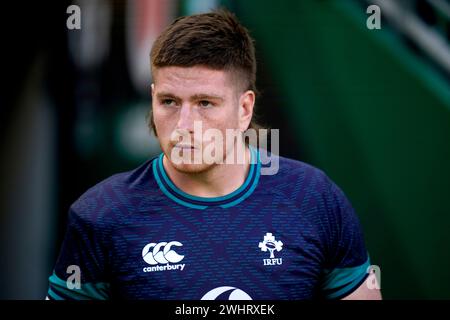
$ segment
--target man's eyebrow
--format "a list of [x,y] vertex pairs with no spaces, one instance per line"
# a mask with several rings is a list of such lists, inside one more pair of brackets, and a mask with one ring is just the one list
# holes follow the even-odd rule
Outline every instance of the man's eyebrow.
[[[195,94],[189,98],[191,101],[202,100],[219,100],[223,102],[224,98],[218,95],[212,94]],[[176,100],[180,100],[182,99],[173,94],[168,92],[160,92],[156,94],[156,95],[158,99],[170,98]]]
[[209,99],[215,100],[219,100],[223,101],[224,99],[224,98],[218,95],[210,94],[196,94],[190,97],[191,100],[211,100]]
[[160,92],[156,94],[157,98],[161,99],[166,98],[171,98],[175,100],[181,100],[180,98],[173,94],[165,92]]

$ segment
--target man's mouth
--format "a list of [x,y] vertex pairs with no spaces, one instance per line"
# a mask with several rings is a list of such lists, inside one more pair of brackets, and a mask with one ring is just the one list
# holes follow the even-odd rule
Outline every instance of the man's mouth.
[[192,145],[182,144],[178,144],[173,147],[176,148],[177,148],[185,150],[190,150],[197,149]]

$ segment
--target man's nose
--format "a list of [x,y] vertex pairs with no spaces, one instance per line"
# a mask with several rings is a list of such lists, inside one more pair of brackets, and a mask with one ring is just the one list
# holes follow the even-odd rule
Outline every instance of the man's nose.
[[187,104],[183,104],[181,107],[179,114],[179,117],[177,125],[177,129],[188,130],[186,131],[193,132],[194,130],[194,123],[195,117],[193,108]]

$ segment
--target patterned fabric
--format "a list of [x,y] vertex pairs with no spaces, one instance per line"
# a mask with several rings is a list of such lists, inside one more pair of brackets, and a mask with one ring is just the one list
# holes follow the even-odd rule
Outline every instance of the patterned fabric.
[[[359,222],[351,205],[341,190],[320,170],[302,162],[279,157],[279,172],[274,175],[261,175],[262,166],[258,150],[251,148],[253,161],[244,184],[236,191],[223,197],[203,198],[190,195],[178,189],[168,176],[162,164],[163,155],[147,161],[135,170],[115,175],[101,182],[82,195],[70,208],[66,236],[50,282],[48,297],[54,299],[162,299],[192,300],[208,299],[225,300],[244,299],[264,300],[331,298],[336,299],[346,296],[360,286],[367,276],[369,260]],[[68,266],[79,267],[81,284],[74,288],[74,272],[68,272]]]

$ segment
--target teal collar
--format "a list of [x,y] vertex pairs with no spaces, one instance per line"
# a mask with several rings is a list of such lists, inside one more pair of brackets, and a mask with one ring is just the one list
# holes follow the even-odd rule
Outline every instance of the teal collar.
[[153,160],[152,166],[155,179],[162,192],[168,197],[179,204],[190,208],[199,209],[205,209],[209,207],[216,206],[224,208],[235,206],[250,196],[255,189],[259,181],[261,164],[260,160],[259,151],[250,145],[251,161],[249,173],[243,184],[236,190],[229,194],[219,197],[215,197],[211,198],[194,196],[184,192],[180,189],[171,181],[166,172],[163,165],[163,153],[158,157]]

